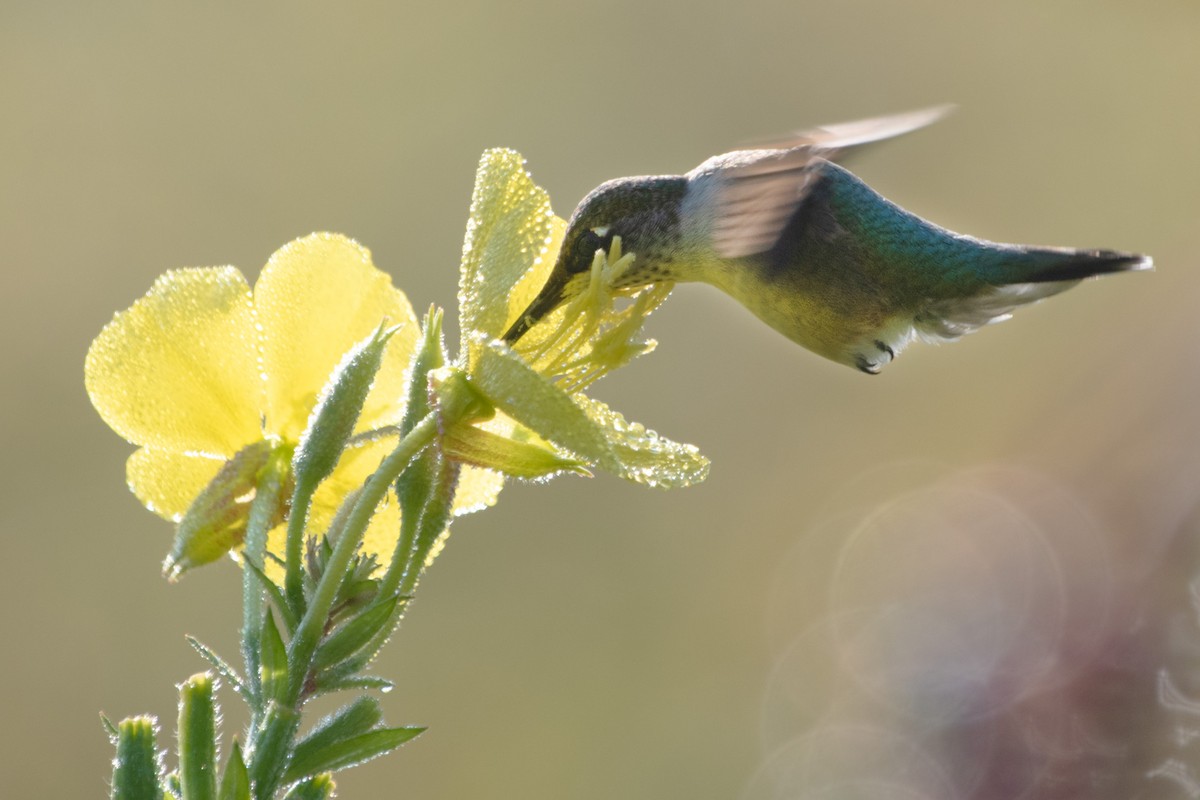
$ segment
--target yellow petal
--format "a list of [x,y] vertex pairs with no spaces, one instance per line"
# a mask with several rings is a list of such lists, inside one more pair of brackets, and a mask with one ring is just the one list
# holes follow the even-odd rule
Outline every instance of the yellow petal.
[[[361,545],[362,552],[374,555],[379,566],[375,573],[376,578],[382,574],[390,563],[398,537],[400,522],[400,509],[394,491],[389,490],[369,523]],[[306,528],[311,536],[320,537],[326,533],[333,516],[327,506],[313,508]],[[282,561],[284,557],[286,542],[286,526],[279,526],[268,533],[268,550]],[[266,573],[276,583],[282,585],[284,580],[284,569],[273,559],[268,559]]]
[[455,517],[489,508],[497,502],[498,496],[504,485],[505,475],[492,470],[471,466],[464,466],[461,471],[452,507],[452,513]]
[[[350,494],[361,487],[388,454],[395,448],[396,438],[387,438],[346,449],[331,476],[319,486],[314,496],[307,529],[312,534],[324,534],[343,500]],[[399,505],[391,490],[372,519],[363,540],[363,551],[374,553],[383,568],[389,564],[399,533]]]
[[533,263],[508,294],[508,310],[504,321],[503,330],[507,330],[526,309],[546,283],[560,249],[567,225],[566,221],[553,215],[548,222],[549,230],[544,252]]
[[249,289],[241,273],[231,267],[171,270],[158,278],[148,293],[112,320],[92,343],[85,364],[85,383],[91,400],[103,419],[119,434],[133,443],[170,451],[229,456],[261,436],[260,419],[263,387],[258,365],[258,339]]
[[273,254],[254,288],[254,302],[263,331],[264,372],[267,376],[266,428],[285,439],[295,442],[304,428],[316,398],[343,355],[387,320],[389,325],[404,325],[390,340],[372,390],[359,420],[359,431],[399,421],[405,389],[404,376],[419,333],[412,309],[404,294],[392,286],[391,277],[374,266],[368,250],[342,235],[319,233],[293,241]]
[[[361,486],[380,463],[395,447],[396,441],[393,437],[350,448],[345,451],[332,475],[320,485],[314,495],[305,530],[310,537],[318,537],[325,534],[346,497]],[[361,550],[375,555],[380,566],[379,575],[390,563],[398,537],[400,525],[399,504],[393,491],[389,490],[366,529]],[[281,526],[269,532],[267,546],[269,551],[281,560],[285,557],[286,527]],[[282,585],[285,571],[274,559],[267,559],[266,574],[275,582]]]
[[148,509],[166,519],[178,522],[196,497],[210,482],[225,463],[224,459],[189,455],[148,448],[140,448],[131,455],[126,464],[126,475],[129,488]]
[[[328,479],[322,482],[314,494],[311,513],[328,522],[333,517],[344,498],[354,491],[362,487],[367,479],[394,448],[397,440],[388,436],[382,439],[363,443],[346,449],[342,454],[333,472]],[[324,531],[324,526],[317,526],[314,530]]]
[[380,575],[391,562],[400,527],[400,509],[398,501],[393,490],[389,489],[387,494],[378,507],[367,528],[362,543],[362,552],[375,555],[379,567],[375,574]]
[[483,153],[477,172],[461,262],[459,294],[463,354],[469,352],[474,331],[482,333],[488,338],[501,336],[510,313],[510,292],[540,260],[540,269],[549,269],[557,250],[551,251],[555,217],[551,209],[547,193],[534,183],[524,168],[523,158],[514,150],[494,149]]
[[678,443],[664,437],[636,422],[630,422],[603,402],[576,393],[574,400],[597,426],[601,427],[615,458],[608,468],[620,477],[645,485],[658,488],[678,488],[693,485],[704,480],[708,475],[710,462],[694,445]]

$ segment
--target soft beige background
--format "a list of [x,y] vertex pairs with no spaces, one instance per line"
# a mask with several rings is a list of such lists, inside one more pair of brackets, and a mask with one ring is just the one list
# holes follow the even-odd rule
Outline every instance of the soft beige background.
[[[877,379],[822,361],[783,340],[715,290],[684,286],[650,323],[660,351],[599,386],[598,394],[635,419],[702,448],[715,462],[707,484],[683,492],[651,492],[605,476],[507,488],[497,509],[461,522],[378,670],[402,683],[385,701],[389,721],[432,726],[418,741],[341,779],[342,797],[609,798],[832,796],[882,796],[845,781],[876,777],[902,797],[1068,796],[1085,781],[1091,796],[1184,796],[1177,726],[1192,719],[1183,701],[1155,702],[1160,668],[1185,692],[1200,633],[1190,612],[1192,509],[1200,495],[1198,335],[1200,5],[1190,0],[731,2],[209,4],[7,2],[0,5],[0,374],[2,782],[5,797],[104,796],[111,755],[96,713],[173,715],[173,684],[204,666],[183,641],[185,631],[234,656],[238,575],[223,564],[169,586],[157,574],[171,531],[125,492],[122,465],[130,450],[93,413],[82,387],[82,359],[92,336],[168,267],[234,263],[253,276],[275,247],[312,230],[339,230],[364,242],[417,306],[454,304],[457,261],[475,162],[485,146],[518,147],[564,217],[591,186],[621,174],[682,171],[744,137],[950,101],[961,110],[938,126],[868,153],[853,168],[892,199],[951,228],[991,238],[1151,252],[1159,270],[1090,283],[950,347],[915,346]],[[1053,766],[1010,751],[1037,729]]]

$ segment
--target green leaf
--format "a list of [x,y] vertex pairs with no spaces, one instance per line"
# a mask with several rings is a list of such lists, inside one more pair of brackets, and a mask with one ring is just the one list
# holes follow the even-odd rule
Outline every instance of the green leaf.
[[243,567],[251,572],[256,579],[262,589],[270,599],[276,610],[281,616],[286,629],[289,635],[294,631],[297,621],[286,601],[282,591],[258,566],[249,560],[244,558]]
[[335,784],[331,777],[327,772],[297,784],[285,796],[285,800],[325,800],[334,796]]
[[545,257],[554,219],[547,193],[534,183],[524,168],[523,157],[513,150],[495,149],[484,152],[478,167],[464,243],[459,286],[460,322],[463,337],[461,352],[471,354],[479,347],[472,339],[473,332],[480,331],[490,338],[502,335],[508,312],[508,294],[539,257]]
[[319,752],[311,754],[302,766],[297,758],[289,768],[287,774],[288,779],[295,780],[321,772],[332,772],[359,764],[385,754],[422,733],[426,727],[402,727],[376,730],[332,744]]
[[274,615],[267,609],[261,644],[260,672],[263,697],[267,699],[281,699],[287,690],[289,678],[288,671],[287,649],[274,620]]
[[319,768],[313,769],[308,766],[317,762],[320,754],[339,743],[368,732],[382,721],[382,710],[378,701],[369,697],[361,697],[331,714],[325,717],[295,746],[289,767],[284,777],[286,783],[306,775],[313,775],[324,770]]
[[123,719],[117,726],[118,736],[117,753],[114,763],[111,798],[115,800],[160,800],[163,796],[155,737],[155,721],[153,717],[141,716]]
[[194,637],[188,635],[184,638],[198,653],[214,667],[220,677],[224,680],[251,706],[255,705],[252,698],[249,694],[244,682],[233,667],[212,650]]
[[101,712],[100,716],[102,724],[109,738],[112,745],[116,746],[119,736],[117,727],[108,716]]
[[179,714],[177,727],[179,770],[181,793],[186,800],[215,800],[217,767],[216,721],[217,715],[213,697],[213,680],[207,672],[192,676],[180,686]]
[[374,636],[382,630],[391,626],[400,598],[394,595],[368,607],[364,611],[342,625],[323,641],[314,654],[313,669],[320,670],[345,660],[369,643]]
[[226,765],[220,788],[219,800],[252,800],[250,782],[239,742],[235,739]]
[[396,687],[392,681],[377,676],[363,675],[343,675],[337,668],[318,674],[315,680],[315,693],[329,693],[348,690],[375,690],[383,692],[390,692]]

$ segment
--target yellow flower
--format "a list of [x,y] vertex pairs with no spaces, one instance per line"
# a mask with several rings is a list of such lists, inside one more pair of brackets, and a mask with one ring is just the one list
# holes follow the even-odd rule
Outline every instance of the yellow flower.
[[616,279],[637,255],[621,253],[618,241],[609,253],[597,252],[587,290],[537,324],[511,348],[499,339],[547,281],[567,225],[552,212],[546,192],[534,184],[516,151],[499,149],[486,152],[479,165],[463,253],[459,294],[462,341],[459,368],[467,374],[470,384],[503,414],[481,426],[523,445],[532,442],[554,447],[582,463],[609,471],[632,481],[664,488],[689,485],[706,478],[709,463],[693,446],[676,443],[626,419],[601,402],[582,394],[582,390],[610,371],[653,349],[654,341],[638,339],[645,317],[664,301],[672,288],[668,283],[634,289],[614,289]]
[[[401,327],[390,340],[355,431],[366,432],[398,423],[403,415],[407,369],[420,333],[409,301],[373,263],[367,250],[348,238],[333,234],[314,234],[285,245],[270,258],[252,291],[241,273],[231,266],[169,270],[133,306],[117,315],[92,344],[86,360],[85,380],[90,399],[110,427],[139,448],[127,461],[127,480],[132,491],[147,508],[176,523],[223,467],[241,453],[274,452],[290,458],[322,388],[345,353],[386,323]],[[318,488],[310,514],[310,532],[322,532],[341,500],[363,482],[395,444],[394,438],[363,441],[346,450],[333,474]],[[385,501],[364,539],[364,549],[388,563],[399,527],[397,503]],[[500,486],[500,477],[479,472],[463,479],[455,506],[459,512],[492,504]],[[283,551],[283,528],[272,530],[268,547],[279,556]],[[241,532],[253,493],[242,496]]]
[[[385,325],[399,327],[389,341],[349,446],[313,496],[305,528],[309,537],[324,532],[342,501],[359,488],[395,445],[407,398],[425,398],[425,386],[408,386],[409,370],[421,335],[409,302],[357,243],[337,234],[314,234],[286,245],[272,256],[252,291],[239,270],[229,267],[172,270],[159,278],[146,296],[115,317],[90,347],[85,368],[87,391],[103,419],[138,448],[126,463],[129,487],[150,510],[178,523],[190,508],[202,510],[208,529],[206,557],[240,545],[263,470],[288,463],[307,426],[316,401],[342,357]],[[639,338],[643,319],[669,295],[669,284],[633,290],[613,288],[636,254],[597,252],[588,289],[534,327],[512,349],[499,338],[547,280],[567,224],[552,213],[546,193],[531,181],[517,152],[492,149],[480,162],[463,251],[459,296],[462,345],[457,363],[426,372],[448,402],[456,392],[476,396],[498,412],[486,421],[446,418],[434,441],[435,451],[466,466],[449,486],[451,517],[494,504],[505,474],[528,478],[599,467],[639,483],[662,487],[689,485],[706,477],[709,462],[692,447],[664,439],[581,392],[595,380],[655,346]],[[399,504],[389,491],[366,530],[362,549],[387,566],[400,531]],[[273,515],[268,547],[276,556],[283,554],[286,495]],[[426,553],[426,564],[440,550],[444,530]],[[268,561],[268,573],[278,579],[280,571]]]

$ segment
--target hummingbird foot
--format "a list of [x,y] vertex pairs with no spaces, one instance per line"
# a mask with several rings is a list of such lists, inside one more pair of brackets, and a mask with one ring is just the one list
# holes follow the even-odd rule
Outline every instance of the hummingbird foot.
[[860,350],[854,354],[854,360],[855,366],[864,373],[876,375],[895,358],[896,352],[893,347],[880,339],[873,339],[866,351]]

